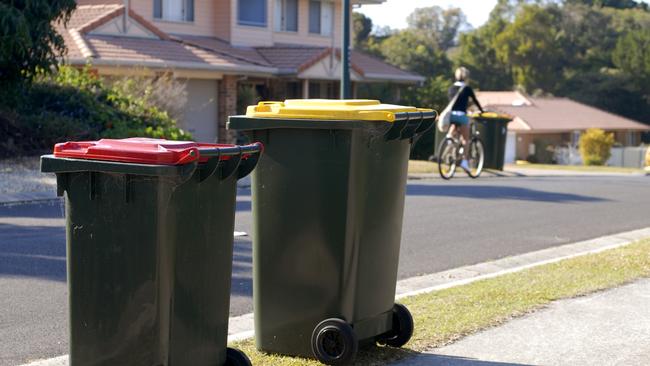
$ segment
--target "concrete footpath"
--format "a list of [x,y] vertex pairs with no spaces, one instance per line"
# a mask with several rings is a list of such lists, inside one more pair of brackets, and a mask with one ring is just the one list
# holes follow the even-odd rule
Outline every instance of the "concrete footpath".
[[395,366],[416,366],[425,365],[450,366],[550,365],[569,365],[576,366],[609,365],[642,366],[650,365],[650,279],[644,279],[629,285],[584,297],[554,302],[545,309],[468,337],[446,347],[434,349],[409,359],[391,365]]

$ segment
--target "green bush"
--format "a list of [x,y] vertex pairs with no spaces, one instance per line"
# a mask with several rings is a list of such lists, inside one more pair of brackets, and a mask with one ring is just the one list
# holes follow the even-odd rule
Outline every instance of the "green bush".
[[611,156],[611,149],[615,142],[613,133],[607,133],[600,129],[589,129],[580,137],[579,146],[580,152],[584,165],[604,165]]
[[26,84],[11,90],[0,91],[0,131],[8,137],[0,143],[0,156],[32,154],[50,150],[55,143],[70,140],[88,140],[102,138],[150,137],[177,140],[189,140],[192,136],[176,127],[176,123],[167,113],[152,106],[145,99],[126,94],[122,89],[110,87],[86,69],[80,70],[69,67],[62,67],[53,76],[41,75],[31,84]]
[[106,80],[110,88],[114,89],[124,96],[141,100],[147,105],[166,112],[171,118],[177,120],[185,117],[188,96],[187,89],[187,82],[177,78],[170,71],[165,73],[153,76],[143,76],[147,74],[146,69],[136,69],[140,75],[131,75]]

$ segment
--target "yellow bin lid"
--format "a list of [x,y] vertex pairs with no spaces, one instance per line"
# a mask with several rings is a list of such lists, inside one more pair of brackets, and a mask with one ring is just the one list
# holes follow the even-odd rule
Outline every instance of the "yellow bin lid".
[[487,112],[483,112],[483,113],[479,112],[471,114],[470,117],[476,118],[502,120],[510,120],[514,119],[514,117],[510,115],[506,114],[488,111]]
[[433,109],[423,109],[407,106],[403,106],[387,104],[383,104],[376,100],[343,100],[321,99],[296,99],[283,102],[261,102],[257,105],[248,107],[246,116],[256,118],[306,119],[315,120],[346,120],[369,121],[381,121],[394,122],[398,113],[418,112],[433,113]]

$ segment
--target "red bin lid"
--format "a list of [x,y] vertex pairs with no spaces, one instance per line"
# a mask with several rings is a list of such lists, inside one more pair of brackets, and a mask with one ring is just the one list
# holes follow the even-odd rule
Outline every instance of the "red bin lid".
[[128,138],[126,139],[102,139],[97,141],[68,142],[56,144],[54,150],[54,157],[98,160],[131,163],[163,165],[182,165],[200,160],[200,153],[199,148],[211,148],[225,146],[213,144],[201,144],[190,141],[176,141],[146,138]]

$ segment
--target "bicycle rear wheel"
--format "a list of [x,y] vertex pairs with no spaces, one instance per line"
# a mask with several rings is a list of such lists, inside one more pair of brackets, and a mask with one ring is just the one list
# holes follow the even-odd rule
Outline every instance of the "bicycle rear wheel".
[[457,167],[457,146],[455,141],[451,138],[446,138],[440,145],[438,155],[438,166],[440,175],[443,179],[447,180],[451,179],[454,175]]
[[475,179],[479,177],[483,169],[485,156],[484,151],[484,146],[481,140],[475,137],[471,141],[469,147],[469,155],[468,164],[469,168],[466,173],[472,178]]

